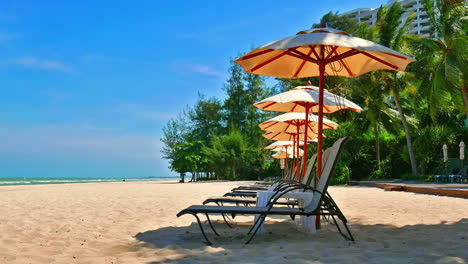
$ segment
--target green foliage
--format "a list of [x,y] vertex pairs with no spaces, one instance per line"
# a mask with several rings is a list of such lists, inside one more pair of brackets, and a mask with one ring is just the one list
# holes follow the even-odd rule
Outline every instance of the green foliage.
[[[331,12],[321,18],[328,26],[340,29],[359,37],[374,41],[417,58],[415,63],[410,63],[406,73],[383,71],[377,71],[354,78],[335,78],[325,81],[326,88],[353,101],[365,109],[361,113],[341,111],[326,116],[339,124],[338,130],[325,129],[324,149],[331,146],[339,137],[350,136],[337,165],[331,184],[345,184],[350,180],[378,179],[433,180],[433,175],[440,172],[442,164],[442,144],[449,145],[449,157],[457,157],[460,139],[468,144],[468,129],[464,124],[468,102],[464,101],[462,92],[467,83],[467,34],[466,5],[458,6],[456,12],[451,5],[444,5],[440,0],[426,0],[426,9],[433,24],[431,37],[405,36],[405,31],[413,16],[409,16],[401,28],[400,24],[403,12],[400,3],[380,8],[376,25],[369,27],[367,23],[357,25],[354,20]],[[231,59],[228,77],[224,86],[225,100],[199,95],[198,101],[191,107],[186,108],[178,117],[170,120],[163,129],[163,157],[169,160],[170,169],[184,175],[188,173],[199,179],[204,175],[211,179],[254,180],[281,175],[279,162],[271,158],[271,152],[263,149],[268,143],[258,125],[278,113],[258,111],[252,104],[266,97],[304,85],[310,80],[312,84],[318,86],[318,78],[296,79],[277,78],[274,87],[267,87],[266,77],[248,74]],[[412,172],[407,136],[412,137],[412,146],[416,168],[423,173],[415,177]],[[317,150],[316,143],[308,146],[307,156],[311,157]]]
[[[326,14],[322,17],[321,22],[325,23],[328,27],[338,29],[346,32],[353,35],[357,33],[359,27],[357,21],[347,16],[343,16],[338,14],[338,12],[334,13],[330,12]],[[319,28],[321,24],[319,22],[318,24],[314,24],[313,23],[312,28]]]

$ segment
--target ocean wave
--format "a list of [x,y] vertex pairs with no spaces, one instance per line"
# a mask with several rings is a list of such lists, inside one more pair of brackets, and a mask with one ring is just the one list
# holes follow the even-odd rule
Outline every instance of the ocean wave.
[[0,186],[17,185],[30,185],[53,184],[57,184],[80,183],[88,183],[111,182],[117,182],[128,181],[132,182],[147,181],[158,181],[177,180],[179,177],[146,177],[144,178],[0,178]]

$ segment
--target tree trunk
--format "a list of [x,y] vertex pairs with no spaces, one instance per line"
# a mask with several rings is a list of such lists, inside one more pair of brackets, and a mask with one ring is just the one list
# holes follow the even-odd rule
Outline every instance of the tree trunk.
[[392,85],[390,85],[390,86],[398,111],[400,115],[405,132],[408,149],[412,171],[413,176],[417,176],[418,174],[416,163],[413,151],[411,137],[409,131],[408,125],[401,106],[397,95]]
[[378,125],[376,120],[374,123],[374,132],[376,140],[376,154],[377,166],[380,171],[381,166],[380,161],[380,151],[379,136]]
[[465,107],[466,117],[468,121],[468,87],[464,84],[462,87],[462,91]]

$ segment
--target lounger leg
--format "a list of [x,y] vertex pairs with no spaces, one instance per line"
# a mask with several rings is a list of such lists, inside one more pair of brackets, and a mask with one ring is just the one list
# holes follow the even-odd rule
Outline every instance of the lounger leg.
[[332,218],[339,232],[345,239],[349,240],[354,241],[354,239],[349,229],[344,221],[342,221],[342,222],[346,229],[349,235],[349,237],[344,234],[341,230],[338,223],[337,222],[334,216],[335,215],[331,215]]
[[[229,219],[228,216],[223,213],[221,214],[222,216],[224,221],[228,226],[228,227],[232,228],[233,227],[229,224],[228,220]],[[216,202],[217,205],[219,206],[223,206],[222,202],[218,203],[220,202]],[[226,219],[227,216],[228,219]]]
[[223,212],[222,215],[222,216],[225,222],[228,226],[229,228],[233,228],[232,227],[229,223],[226,218],[226,216]]
[[261,216],[261,215],[257,218],[255,219],[257,220],[255,220],[253,225],[252,226],[249,230],[247,234],[250,234],[253,230],[254,228],[260,220]]
[[213,245],[206,235],[202,226],[201,222],[199,218],[195,213],[191,213],[197,220],[198,223],[202,233],[205,239],[209,245]]
[[[259,218],[259,220],[261,219],[261,221],[257,221],[255,222],[258,222],[254,231],[251,235],[249,239],[247,240],[245,244],[249,244],[250,242],[253,238],[257,232],[260,227],[263,223],[266,217],[266,213],[265,215],[261,215]],[[254,226],[255,228],[255,225]]]
[[350,237],[351,242],[352,241],[355,241],[354,238],[351,233],[346,223],[344,221],[343,223]]
[[213,226],[211,222],[208,214],[206,212],[205,214],[206,216],[209,224],[211,228],[218,237],[219,235]]

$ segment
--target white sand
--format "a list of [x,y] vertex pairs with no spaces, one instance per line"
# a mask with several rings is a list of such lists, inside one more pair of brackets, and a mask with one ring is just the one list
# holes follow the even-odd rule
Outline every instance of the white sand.
[[235,182],[200,183],[123,182],[119,183],[105,183],[0,187],[0,263],[200,263],[359,263],[468,263],[468,199],[454,198],[399,192],[385,192],[381,189],[362,187],[331,187],[329,191],[350,222],[350,228],[356,239],[355,244],[345,240],[336,232],[335,226],[325,226],[315,234],[307,234],[297,229],[295,224],[286,217],[269,218],[265,234],[257,236],[250,245],[243,245],[251,217],[235,217],[239,224],[232,230],[221,222],[215,224],[222,237],[217,237],[208,229],[208,234],[216,245],[210,247],[205,244],[194,217],[187,215],[177,218],[176,213],[192,204],[200,204],[207,196],[220,195],[241,183]]

